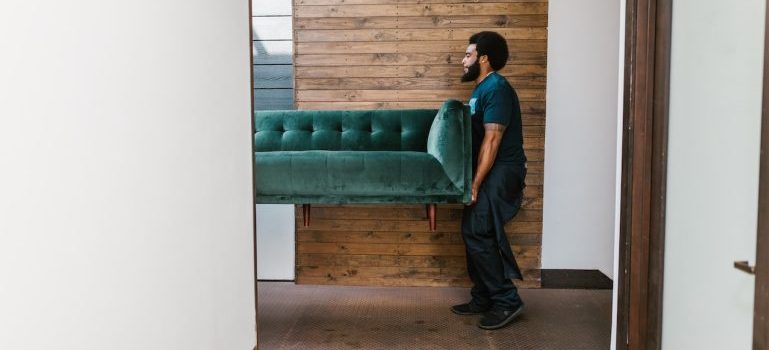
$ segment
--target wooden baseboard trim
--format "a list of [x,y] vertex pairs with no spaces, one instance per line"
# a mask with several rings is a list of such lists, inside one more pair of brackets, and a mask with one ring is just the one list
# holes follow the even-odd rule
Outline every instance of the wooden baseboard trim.
[[541,274],[542,288],[553,289],[613,289],[613,281],[599,270],[586,270],[564,269],[542,269]]

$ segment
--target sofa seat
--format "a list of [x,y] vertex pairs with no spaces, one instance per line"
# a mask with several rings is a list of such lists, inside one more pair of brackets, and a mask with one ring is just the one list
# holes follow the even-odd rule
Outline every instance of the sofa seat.
[[259,171],[256,181],[257,195],[261,200],[273,203],[412,203],[461,202],[456,193],[463,193],[453,183],[438,160],[427,152],[401,151],[332,151],[313,150],[301,151],[259,152],[256,155],[256,166]]

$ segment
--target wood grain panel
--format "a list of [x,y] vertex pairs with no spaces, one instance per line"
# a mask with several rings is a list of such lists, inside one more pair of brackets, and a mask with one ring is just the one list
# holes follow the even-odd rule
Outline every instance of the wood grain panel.
[[396,53],[346,54],[340,55],[318,54],[306,54],[297,57],[296,62],[297,66],[347,66],[352,65],[361,66],[398,65],[396,66],[411,65],[454,64],[455,68],[460,65],[463,58],[464,53],[457,52],[453,53]]
[[[396,89],[413,90],[417,89],[420,90],[443,89],[448,90],[472,90],[473,85],[459,81],[459,79],[445,78],[321,78],[317,79],[296,79],[296,88],[302,90],[314,90],[329,89],[329,87],[336,87],[340,89],[345,89],[368,90],[372,89],[379,90],[392,90]],[[523,88],[544,88],[546,79],[545,77],[530,77],[526,76],[522,77],[518,76],[509,78],[510,83]]]
[[[378,278],[369,279],[329,276],[331,277],[306,277],[298,275],[296,280],[298,284],[317,284],[336,285],[359,286],[387,286],[396,287],[400,286],[405,287],[443,287],[447,286],[466,287],[471,287],[470,280],[466,277],[461,279],[444,279],[398,278],[394,279]],[[541,286],[539,274],[532,274],[530,278],[523,281],[514,281],[517,288],[538,288]]]
[[[313,208],[313,219],[325,220],[322,224],[302,227],[301,231],[324,232],[337,232],[341,238],[349,233],[356,234],[367,233],[369,239],[380,240],[383,235],[391,238],[402,235],[401,240],[417,239],[410,236],[419,233],[429,233],[432,241],[440,241],[445,233],[459,233],[461,227],[448,224],[433,231],[428,230],[417,223],[428,219],[424,215],[424,207],[417,210],[413,208],[384,208],[375,210],[376,215],[367,212],[367,207],[350,207],[343,210],[329,210],[323,211],[324,206],[319,208]],[[531,231],[532,226],[527,226],[523,223],[540,223],[542,219],[541,201],[537,202],[535,198],[525,198],[532,203],[524,206],[519,213],[511,222],[519,222],[523,231],[512,231],[508,234],[541,233],[536,231]],[[461,208],[453,212],[437,214],[437,219],[448,223],[457,222],[461,217]],[[347,225],[350,224],[361,226],[341,231],[324,231],[330,227],[340,227],[334,225]],[[402,210],[407,212],[408,217],[392,217],[384,212]],[[378,225],[373,221],[393,221],[389,226]],[[321,218],[318,218],[315,209],[321,210]],[[528,187],[541,186],[531,183],[527,180]],[[361,213],[347,217],[350,212]],[[539,204],[539,208],[528,207]],[[301,225],[302,221],[297,219],[296,223]],[[441,204],[440,208],[450,204]],[[402,223],[406,221],[415,221],[410,223]],[[386,236],[393,233],[392,237]]]
[[[336,78],[340,77],[351,78],[361,77],[368,78],[377,77],[384,78],[391,77],[408,78],[410,77],[419,78],[446,77],[458,79],[462,76],[463,72],[461,65],[424,65],[408,66],[404,65],[380,66],[362,66],[358,65],[323,67],[305,67],[298,64],[296,67],[296,74],[297,78]],[[545,65],[535,64],[521,64],[517,62],[506,66],[499,72],[507,77],[524,76],[545,76],[546,71]],[[302,58],[299,54],[297,59]]]
[[409,278],[432,279],[442,279],[446,278],[455,279],[462,278],[466,272],[461,268],[425,268],[403,267],[354,267],[332,266],[305,266],[300,268],[304,275],[309,277],[338,276],[346,276],[366,278]]
[[[528,137],[544,137],[545,133],[545,126],[531,126],[523,125],[523,133]],[[539,152],[527,152],[527,157],[533,160],[542,160],[544,155],[540,155]]]
[[348,266],[388,266],[411,267],[465,267],[465,258],[457,256],[405,256],[383,255],[348,255],[326,254],[311,253],[297,255],[297,264],[304,266],[333,266],[337,265]]
[[348,17],[355,18],[359,17],[404,16],[449,16],[462,14],[467,15],[488,15],[511,14],[523,15],[536,14],[541,15],[547,13],[548,4],[544,2],[530,3],[511,3],[471,3],[449,4],[399,4],[367,5],[341,5],[319,6],[307,6],[295,3],[294,14],[297,18],[310,17]]
[[[425,244],[461,244],[463,240],[460,232],[427,232],[404,233],[361,231],[338,232],[332,231],[306,231],[297,233],[297,242],[308,242],[331,243],[341,242],[356,243],[392,243]],[[531,233],[516,233],[512,232],[507,234],[511,244],[522,246],[535,246],[541,244],[541,234]]]
[[482,16],[441,16],[365,17],[352,18],[348,17],[308,18],[297,18],[294,24],[297,29],[368,29],[372,28],[385,29],[456,28],[484,28],[547,27],[547,15],[484,15]]
[[544,172],[544,163],[541,161],[533,161],[529,160],[527,163],[528,167],[528,174],[543,174]]
[[[544,149],[544,145],[545,139],[544,137],[524,137],[524,149]],[[524,126],[529,126],[529,124],[524,124]]]
[[[440,4],[445,3],[452,4],[468,2],[477,3],[496,3],[501,1],[499,0],[474,0],[470,1],[454,0],[297,0],[295,5],[350,5],[373,4]],[[548,0],[506,0],[510,3],[546,3]]]
[[543,209],[543,205],[542,207],[543,202],[542,198],[524,198],[523,202],[522,207],[528,209]]
[[432,244],[454,244],[459,243],[452,238],[460,233],[455,233],[433,232],[429,233],[423,232],[406,233],[390,232],[364,231],[346,231],[342,232],[330,231],[305,231],[297,233],[297,241],[302,242],[322,242],[329,243],[338,242],[361,243],[387,243]]
[[[386,255],[359,255],[351,254],[345,255],[331,254],[311,253],[309,254],[297,254],[297,261],[298,265],[307,266],[344,266],[359,267],[374,266],[397,267],[421,267],[444,268],[466,268],[465,256],[408,256]],[[517,261],[522,265],[532,265],[536,262],[522,258]]]
[[[311,278],[326,278],[331,280],[349,278],[368,280],[401,280],[406,279],[429,280],[460,280],[466,277],[467,273],[464,268],[427,268],[405,267],[357,267],[335,266],[304,266],[298,269],[304,277]],[[525,278],[530,279],[539,277],[539,271],[527,269],[522,269]]]
[[[392,102],[375,101],[353,102],[332,101],[322,102],[298,102],[296,106],[300,109],[328,110],[361,109],[388,109],[411,108],[426,108],[435,109],[439,108],[443,100],[436,99],[431,101],[400,101]],[[536,102],[522,102],[521,106],[523,113],[544,113],[544,103]],[[461,91],[457,91],[457,95],[454,98],[466,101],[469,96],[469,92],[462,93]]]
[[[422,207],[407,206],[389,207],[384,208],[360,206],[348,206],[344,205],[334,206],[319,206],[317,205],[312,207],[312,219],[325,219],[332,220],[340,217],[349,220],[410,220],[421,221],[427,219],[426,214]],[[438,205],[436,214],[439,219],[446,220],[456,220],[461,218],[462,213],[464,206],[460,206]],[[519,221],[532,221],[536,222],[542,220],[542,214],[541,210],[531,210],[524,207],[519,213],[514,220]],[[377,239],[374,235],[386,235],[393,232],[373,232],[369,231],[364,233],[366,233]],[[353,232],[358,234],[364,231],[345,231],[345,233],[349,233]],[[433,239],[438,240],[442,237],[437,233]],[[527,177],[527,183],[530,183],[534,177]],[[405,238],[409,238],[410,233],[407,233]]]
[[[371,42],[388,41],[417,41],[424,40],[428,41],[441,40],[466,40],[479,30],[471,28],[458,28],[454,29],[363,29],[341,30],[296,30],[296,42],[323,42],[346,41],[367,41]],[[497,31],[509,40],[545,40],[547,35],[547,28],[535,28],[527,27],[525,28],[485,28],[489,30]]]
[[[467,273],[464,268],[428,268],[406,267],[355,267],[333,266],[309,266],[304,268],[305,275],[309,277],[358,277],[368,279],[380,278],[387,279],[436,279],[434,280],[449,279],[453,280],[466,278]],[[536,278],[539,274],[536,270],[526,269],[522,269],[525,278]]]
[[[418,244],[404,243],[400,244],[386,243],[362,243],[340,242],[327,243],[325,242],[303,242],[303,244],[297,246],[297,254],[319,253],[332,254],[360,254],[369,255],[373,254],[382,255],[405,256],[430,256],[434,255],[449,256],[464,256],[465,252],[465,244]],[[540,252],[540,247],[536,246],[519,246],[513,245],[511,247],[516,257],[522,257],[522,258],[539,256]]]
[[[296,44],[298,53],[303,54],[329,54],[378,53],[416,53],[420,52],[435,53],[459,53],[464,54],[468,44],[468,39],[463,40],[441,41],[414,41],[392,42],[388,41],[378,42],[305,42]],[[507,40],[509,50],[515,52],[547,52],[547,44],[546,40]],[[510,60],[510,64],[519,64],[519,62]]]
[[[529,162],[523,204],[519,214],[506,225],[506,233],[526,279],[515,283],[522,287],[539,287],[540,279],[546,110],[545,106],[547,63],[547,0],[478,0],[468,1],[446,0],[294,0],[294,82],[297,108],[335,110],[362,109],[437,108],[448,98],[467,101],[474,85],[458,81],[463,73],[461,65],[469,36],[481,30],[495,30],[506,38],[511,54],[507,66],[500,71],[515,88],[521,101],[524,146]],[[393,204],[345,206],[313,205],[311,225],[304,228],[301,210],[297,210],[296,225],[297,255],[297,283],[360,285],[416,286],[469,286],[465,264],[465,249],[460,230],[463,205],[438,205],[437,230],[430,232],[424,205]]]
[[522,124],[525,125],[540,125],[544,126],[545,124],[545,116],[542,114],[523,114],[522,117]]
[[[339,219],[319,219],[313,218],[310,226],[301,228],[302,231],[337,231],[342,232],[351,231],[404,232],[402,233],[421,232],[430,232],[427,221],[425,220],[380,220],[376,219],[351,221]],[[530,222],[513,220],[506,225],[506,229],[516,233],[538,234],[542,234],[542,226],[541,221],[532,221]],[[444,220],[438,216],[436,232],[459,232],[460,228],[458,220]],[[541,188],[541,186],[527,186],[526,193],[535,192],[537,188]],[[299,218],[296,223],[298,228],[302,226],[302,223]],[[378,254],[385,254],[383,251]],[[541,193],[537,197],[541,197]]]
[[[297,90],[296,99],[298,101],[370,101],[403,101],[444,100],[457,97],[456,90]],[[517,89],[518,96],[520,101],[544,101],[545,97],[545,92],[541,89]]]
[[[442,53],[382,53],[360,54],[338,54],[334,55],[324,54],[309,54],[298,56],[295,62],[297,66],[365,66],[369,65],[373,66],[390,65],[404,66],[415,65],[452,65],[461,69],[461,63],[464,56],[463,50],[462,52]],[[526,65],[539,65],[544,64],[546,57],[546,52],[517,52],[511,53],[510,62],[512,63]]]

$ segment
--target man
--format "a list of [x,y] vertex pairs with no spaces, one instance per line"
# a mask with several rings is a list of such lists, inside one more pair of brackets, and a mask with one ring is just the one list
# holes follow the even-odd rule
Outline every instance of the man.
[[506,40],[496,32],[480,32],[470,38],[463,64],[464,68],[463,82],[474,81],[476,85],[469,103],[471,113],[473,157],[472,203],[464,208],[462,220],[462,234],[466,247],[468,273],[473,283],[470,302],[453,306],[450,310],[459,315],[483,314],[478,326],[484,329],[497,329],[506,326],[522,312],[524,305],[511,279],[522,279],[522,275],[513,256],[503,226],[517,214],[521,204],[526,170],[526,159],[523,149],[520,107],[517,94],[504,77],[496,72],[504,67],[509,56]]

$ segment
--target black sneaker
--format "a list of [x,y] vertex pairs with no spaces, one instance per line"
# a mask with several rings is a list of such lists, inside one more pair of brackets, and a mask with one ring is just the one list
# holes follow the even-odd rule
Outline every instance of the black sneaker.
[[477,315],[482,314],[486,312],[490,309],[490,306],[480,306],[472,301],[464,304],[455,305],[451,307],[451,311],[456,314],[461,315]]
[[481,319],[478,325],[481,329],[492,330],[501,328],[507,325],[511,322],[523,312],[524,306],[522,302],[515,309],[511,310],[492,309],[485,313]]

